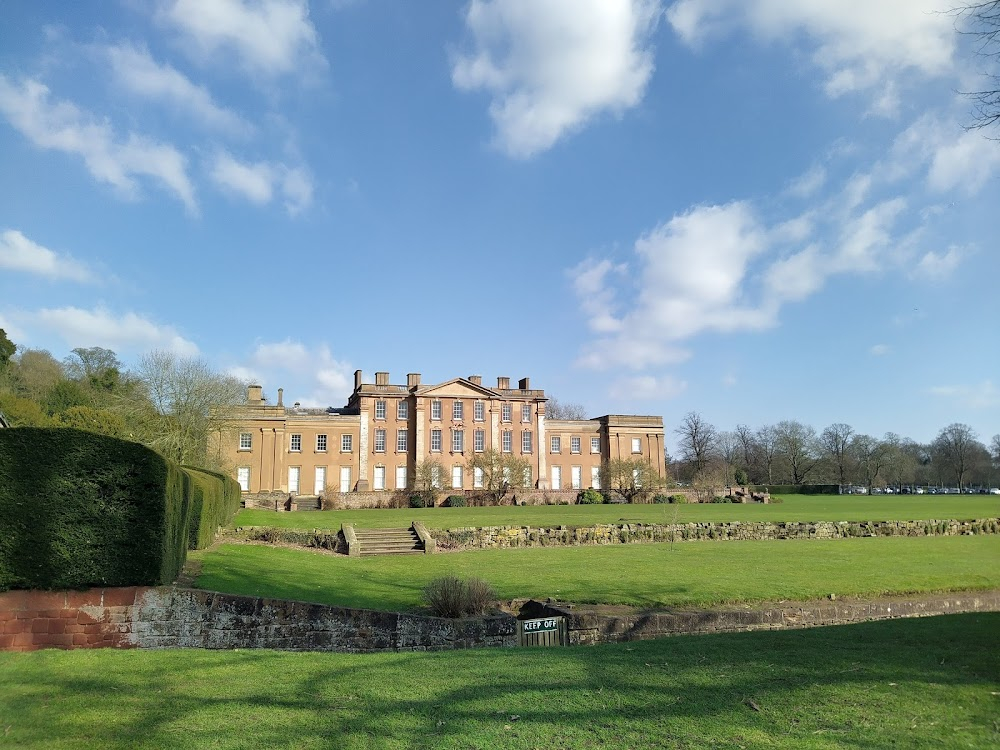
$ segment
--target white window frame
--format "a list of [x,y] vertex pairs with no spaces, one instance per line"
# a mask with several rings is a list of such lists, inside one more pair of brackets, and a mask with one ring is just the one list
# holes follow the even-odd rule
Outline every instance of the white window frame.
[[582,466],[571,466],[571,488],[577,490],[582,489]]
[[239,451],[248,451],[252,450],[252,433],[248,432],[241,432],[239,436]]
[[464,453],[464,430],[457,429],[452,431],[452,453]]
[[373,478],[373,490],[385,490],[385,484],[386,480],[385,473],[385,465],[378,465],[374,467]]
[[440,453],[442,450],[442,430],[438,429],[432,429],[430,433],[430,448],[431,452]]
[[455,421],[462,421],[464,413],[464,405],[462,401],[458,400],[453,402],[453,414],[452,419]]
[[480,467],[474,467],[473,471],[474,473],[474,480],[473,484],[475,489],[482,489],[484,486],[484,470]]
[[508,423],[512,422],[512,405],[509,403],[503,403],[501,409],[501,421]]
[[237,468],[237,480],[240,486],[242,492],[247,492],[250,490],[251,472],[251,467],[247,466],[241,466]]
[[557,454],[561,453],[561,436],[551,436],[550,441],[550,453]]
[[343,434],[341,444],[341,452],[349,453],[353,451],[353,434]]
[[571,454],[580,454],[582,447],[582,442],[580,436],[571,436]]
[[290,434],[290,445],[289,450],[290,452],[301,453],[302,436],[300,433]]
[[454,465],[452,471],[452,480],[451,485],[452,489],[462,489],[464,480],[463,473],[463,467],[459,465]]
[[375,429],[374,442],[374,452],[379,453],[385,453],[386,449],[386,430],[382,428]]
[[351,467],[340,467],[339,478],[340,490],[343,494],[349,492],[352,484],[352,472]]
[[533,486],[532,477],[532,470],[529,466],[523,469],[523,475],[522,475],[524,487],[526,488],[530,488]]
[[591,487],[594,489],[601,490],[600,473],[600,467],[596,466],[591,466]]
[[521,408],[521,419],[522,423],[531,423],[531,408],[530,404],[523,404]]
[[407,485],[407,466],[397,466],[395,478],[396,485],[396,489],[406,489]]
[[474,432],[474,452],[483,452],[485,449],[485,429],[476,429]]
[[561,466],[550,466],[550,488],[553,490],[558,490],[562,489],[561,484]]
[[532,432],[530,430],[522,431],[522,441],[521,452],[525,454],[532,454],[533,442]]
[[502,452],[507,453],[512,453],[513,432],[510,430],[506,430],[502,432]]
[[397,439],[396,452],[408,452],[408,429],[397,429]]
[[633,469],[632,473],[633,477],[633,486],[637,489],[641,489],[642,485],[640,477],[640,473],[639,469]]
[[442,409],[441,400],[433,400],[431,403],[431,420],[436,421],[440,421],[441,419]]
[[374,418],[384,420],[386,417],[386,400],[377,400],[375,403],[374,414]]
[[316,434],[316,452],[327,453],[328,438],[327,434]]
[[474,421],[481,422],[485,421],[485,405],[483,401],[479,400],[474,402]]
[[601,450],[600,447],[600,437],[591,437],[591,454],[599,454]]
[[440,467],[438,466],[431,466],[431,486],[436,489],[442,489],[442,481]]
[[[293,466],[288,468],[288,490],[289,494],[299,494],[301,485],[301,467],[297,466]],[[293,475],[295,479],[294,486],[292,481]]]
[[400,400],[397,404],[397,420],[408,420],[408,402],[404,400]]
[[326,485],[326,466],[317,466],[314,470],[314,495],[320,495],[324,492]]
[[642,454],[641,438],[631,438],[631,452],[634,454]]

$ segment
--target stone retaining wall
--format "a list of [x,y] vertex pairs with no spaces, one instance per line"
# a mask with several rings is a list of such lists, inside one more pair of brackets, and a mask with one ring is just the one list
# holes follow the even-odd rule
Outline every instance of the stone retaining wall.
[[716,540],[759,541],[785,539],[832,539],[881,536],[953,536],[971,534],[1000,534],[1000,518],[970,520],[882,521],[858,522],[716,522],[673,524],[606,524],[584,527],[559,526],[546,528],[522,526],[474,527],[431,531],[439,549],[472,549],[626,543]]

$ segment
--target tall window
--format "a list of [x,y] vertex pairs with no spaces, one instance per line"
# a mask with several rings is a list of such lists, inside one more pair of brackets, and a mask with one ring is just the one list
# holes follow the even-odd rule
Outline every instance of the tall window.
[[441,406],[441,401],[435,400],[431,402],[431,420],[441,420],[442,407]]
[[591,453],[600,453],[600,437],[591,437]]
[[405,489],[407,486],[407,468],[404,466],[398,466],[396,469],[396,489]]
[[250,467],[238,467],[237,474],[238,474],[237,479],[240,486],[241,490],[245,492],[250,490]]
[[484,402],[480,401],[476,401],[474,404],[474,420],[480,422],[485,420],[485,407]]
[[600,476],[600,468],[594,465],[591,469],[591,487],[594,489],[601,489]]
[[631,452],[634,454],[642,452],[641,445],[641,438],[631,438]]
[[383,400],[379,400],[375,402],[375,419],[386,419],[386,402]]
[[479,452],[483,452],[485,449],[485,431],[481,429],[476,429],[474,432],[474,451]]
[[456,400],[453,404],[453,420],[459,421],[463,419],[463,402]]
[[239,438],[239,450],[244,451],[252,449],[252,433],[240,433]]
[[501,409],[501,417],[503,422],[512,422],[512,405],[509,403],[503,403]]
[[575,436],[571,438],[571,453],[576,454],[581,453],[581,437]]
[[552,436],[550,439],[550,453],[561,453],[561,438],[558,436]]
[[463,485],[463,471],[462,467],[457,465],[453,467],[452,474],[452,488],[457,489],[461,489]]
[[342,437],[341,451],[350,453],[353,449],[353,436],[350,434],[343,434]]
[[373,487],[374,490],[385,490],[386,470],[384,466],[377,466],[374,468]]
[[582,466],[571,466],[571,485],[572,489],[581,489],[582,485]]
[[290,452],[301,452],[301,434],[292,434],[290,437]]
[[316,436],[316,452],[327,452],[327,434],[320,434]]
[[474,467],[474,489],[482,489],[484,486],[484,473],[482,467]]
[[396,450],[399,452],[406,452],[408,449],[408,429],[399,429],[397,432],[397,443]]
[[522,434],[522,453],[532,453],[532,435],[531,431],[523,431]]
[[551,466],[551,478],[550,483],[551,489],[556,490],[561,489],[561,467],[557,466]]
[[521,422],[531,422],[531,407],[528,403],[521,406]]
[[532,474],[531,469],[532,468],[528,467],[523,470],[523,481],[524,487],[528,488],[532,487]]
[[375,452],[380,452],[384,453],[386,449],[386,430],[381,428],[375,430],[374,448]]
[[408,407],[409,405],[407,401],[401,401],[397,402],[397,420],[404,420],[408,419]]
[[506,453],[512,452],[512,431],[507,430],[502,432],[502,451]]
[[440,452],[442,449],[442,430],[438,429],[432,429],[430,435],[430,450],[433,452]]
[[453,440],[452,451],[458,453],[464,452],[464,430],[453,430],[452,435]]

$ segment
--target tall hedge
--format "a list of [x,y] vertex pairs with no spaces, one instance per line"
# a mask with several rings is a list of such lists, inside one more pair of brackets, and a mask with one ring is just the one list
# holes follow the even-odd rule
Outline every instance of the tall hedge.
[[839,485],[835,484],[805,484],[801,485],[757,485],[753,487],[754,490],[763,491],[768,491],[771,495],[794,494],[803,494],[807,495],[814,494],[839,494]]
[[241,497],[240,485],[232,478],[215,472],[184,465],[183,469],[188,478],[191,498],[191,521],[189,531],[189,549],[202,549],[210,545],[214,540],[218,529],[230,522],[240,507]]
[[149,585],[169,583],[175,579],[185,561],[191,518],[190,494],[185,491],[186,476],[181,468],[141,445],[71,428],[24,428],[0,429],[0,590],[15,588],[63,589],[96,586]]

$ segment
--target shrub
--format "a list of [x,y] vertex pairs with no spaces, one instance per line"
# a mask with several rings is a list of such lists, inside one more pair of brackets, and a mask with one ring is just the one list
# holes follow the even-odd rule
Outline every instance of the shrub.
[[454,508],[459,507],[466,507],[466,498],[461,495],[452,495],[447,497],[444,503],[445,506]]
[[674,496],[668,496],[661,493],[658,493],[653,496],[652,502],[655,504],[663,504],[670,503],[674,502]]
[[490,584],[481,579],[473,577],[465,581],[453,575],[447,575],[431,580],[423,590],[423,599],[436,616],[452,618],[481,615],[487,611],[496,598],[496,594]]
[[688,504],[688,497],[682,493],[677,495],[672,495],[668,496],[667,501],[668,503],[677,504]]
[[586,489],[579,493],[577,499],[577,504],[601,504],[605,502],[604,497],[598,490],[592,489]]
[[422,495],[418,493],[419,494],[413,494],[409,496],[409,508],[422,508],[426,507],[426,503],[425,499]]
[[747,485],[749,481],[748,474],[745,469],[740,468],[735,471],[734,478],[737,485],[743,486]]

